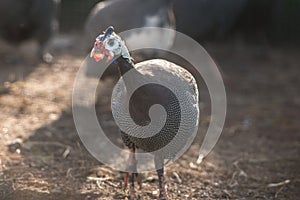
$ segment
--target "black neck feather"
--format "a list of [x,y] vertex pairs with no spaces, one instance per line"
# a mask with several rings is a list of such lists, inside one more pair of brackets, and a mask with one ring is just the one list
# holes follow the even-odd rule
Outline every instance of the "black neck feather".
[[117,65],[121,76],[125,75],[126,73],[132,69],[136,69],[134,68],[134,64],[128,59],[126,59],[121,56],[119,57],[113,62]]
[[[142,81],[144,77],[143,76],[141,73],[136,70],[132,61],[121,56],[115,60],[114,63],[115,64],[116,64],[123,79],[127,90],[130,90],[134,88],[134,87],[137,83],[138,82]],[[128,71],[132,71],[128,75],[124,76]]]

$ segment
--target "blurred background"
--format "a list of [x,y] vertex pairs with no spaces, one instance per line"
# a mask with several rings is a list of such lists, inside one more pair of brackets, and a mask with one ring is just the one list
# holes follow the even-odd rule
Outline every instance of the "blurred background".
[[[112,24],[117,32],[140,27],[154,26],[174,29],[188,35],[200,43],[215,61],[222,75],[227,93],[228,108],[226,121],[221,138],[215,148],[201,164],[195,164],[202,139],[210,121],[210,103],[209,96],[205,83],[199,78],[201,116],[199,134],[194,143],[185,155],[166,170],[166,175],[171,199],[297,199],[299,195],[300,179],[300,127],[299,123],[300,99],[299,63],[300,27],[300,0],[229,0],[225,1],[211,0],[74,0],[0,0],[0,200],[17,199],[126,199],[126,194],[118,187],[123,175],[102,165],[88,153],[77,135],[72,116],[71,98],[73,83],[76,73],[91,49],[96,36]],[[112,89],[119,77],[114,69],[109,69],[98,85],[98,101],[96,107],[99,121],[112,141],[122,146],[110,109],[110,98]],[[192,66],[165,53],[152,52],[133,52],[133,56],[136,61],[159,57],[177,62],[193,73]],[[144,188],[139,192],[143,200],[156,198],[156,178],[155,173],[144,174]],[[171,48],[176,38],[167,37],[167,47]],[[90,68],[86,73],[92,77],[94,68]],[[192,50],[182,44],[182,48]]]

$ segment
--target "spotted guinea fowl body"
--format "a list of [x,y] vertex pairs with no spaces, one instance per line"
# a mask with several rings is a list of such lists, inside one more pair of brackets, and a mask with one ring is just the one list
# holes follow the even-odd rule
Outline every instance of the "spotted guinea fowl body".
[[[122,131],[122,137],[123,141],[128,147],[135,146],[147,152],[158,152],[165,158],[174,157],[176,153],[180,151],[189,140],[196,132],[198,124],[199,109],[198,108],[198,91],[196,82],[194,78],[188,71],[177,65],[168,61],[159,59],[154,59],[148,61],[140,62],[133,67],[139,73],[133,73],[131,77],[120,79],[115,88],[112,97],[112,110],[114,117],[119,123],[120,128]],[[163,106],[167,115],[163,128],[156,134],[147,137],[148,131],[139,131],[138,126],[145,126],[150,123],[149,108],[156,104]],[[130,81],[152,82],[158,82],[162,85],[154,84],[147,84],[137,89],[130,98],[127,90],[130,90]],[[127,125],[131,122],[126,114],[126,107],[124,99],[130,99],[129,104],[131,117],[136,124],[134,127]],[[173,88],[172,91],[167,88]],[[127,134],[132,133],[134,136]]]
[[135,198],[135,193],[134,180],[138,175],[136,155],[136,148],[139,148],[154,155],[154,164],[158,176],[159,188],[159,199],[169,200],[164,177],[164,159],[169,159],[169,161],[181,155],[191,143],[193,138],[197,132],[199,112],[198,103],[198,91],[196,82],[194,78],[189,72],[173,63],[163,60],[157,59],[141,62],[135,65],[132,63],[130,54],[123,40],[118,35],[114,33],[114,28],[110,26],[105,32],[97,37],[90,55],[97,62],[107,58],[106,62],[113,60],[112,65],[118,69],[122,78],[118,82],[115,87],[112,96],[112,112],[116,123],[121,130],[124,143],[130,148],[130,154],[128,159],[127,172],[124,181],[124,189],[130,180],[130,199]]

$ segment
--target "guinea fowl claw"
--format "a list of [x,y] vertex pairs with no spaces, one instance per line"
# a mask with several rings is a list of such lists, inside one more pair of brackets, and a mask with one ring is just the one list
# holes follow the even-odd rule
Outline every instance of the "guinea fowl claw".
[[[124,179],[124,188],[123,186],[124,193],[128,187],[128,180],[132,179],[131,178],[131,176],[137,176],[133,173],[131,173],[127,172]],[[131,183],[129,189],[129,199],[131,200],[135,199],[135,189],[134,184]]]
[[134,200],[135,198],[135,188],[132,186],[130,186],[129,194],[130,198],[130,200]]
[[163,191],[160,191],[158,199],[161,200],[169,200],[167,189],[165,187],[161,190]]
[[128,185],[129,173],[127,172],[124,179],[124,185],[123,190],[125,191],[127,189]]
[[142,177],[137,173],[135,173],[136,181],[137,179],[137,184],[139,185],[139,189],[142,189]]
[[159,200],[168,200],[170,199],[166,196],[161,196],[163,197],[159,197]]

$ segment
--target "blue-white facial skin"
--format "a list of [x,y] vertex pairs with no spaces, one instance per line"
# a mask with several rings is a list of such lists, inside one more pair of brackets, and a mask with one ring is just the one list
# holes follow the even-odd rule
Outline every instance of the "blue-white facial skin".
[[105,57],[103,56],[107,56],[107,61],[105,62],[108,62],[113,59],[114,56],[117,56],[122,54],[122,46],[124,46],[124,43],[120,37],[114,33],[107,35],[102,34],[97,37],[95,43],[94,42],[94,47],[91,52],[91,54],[90,56],[94,58],[96,62],[102,61],[101,60]]

